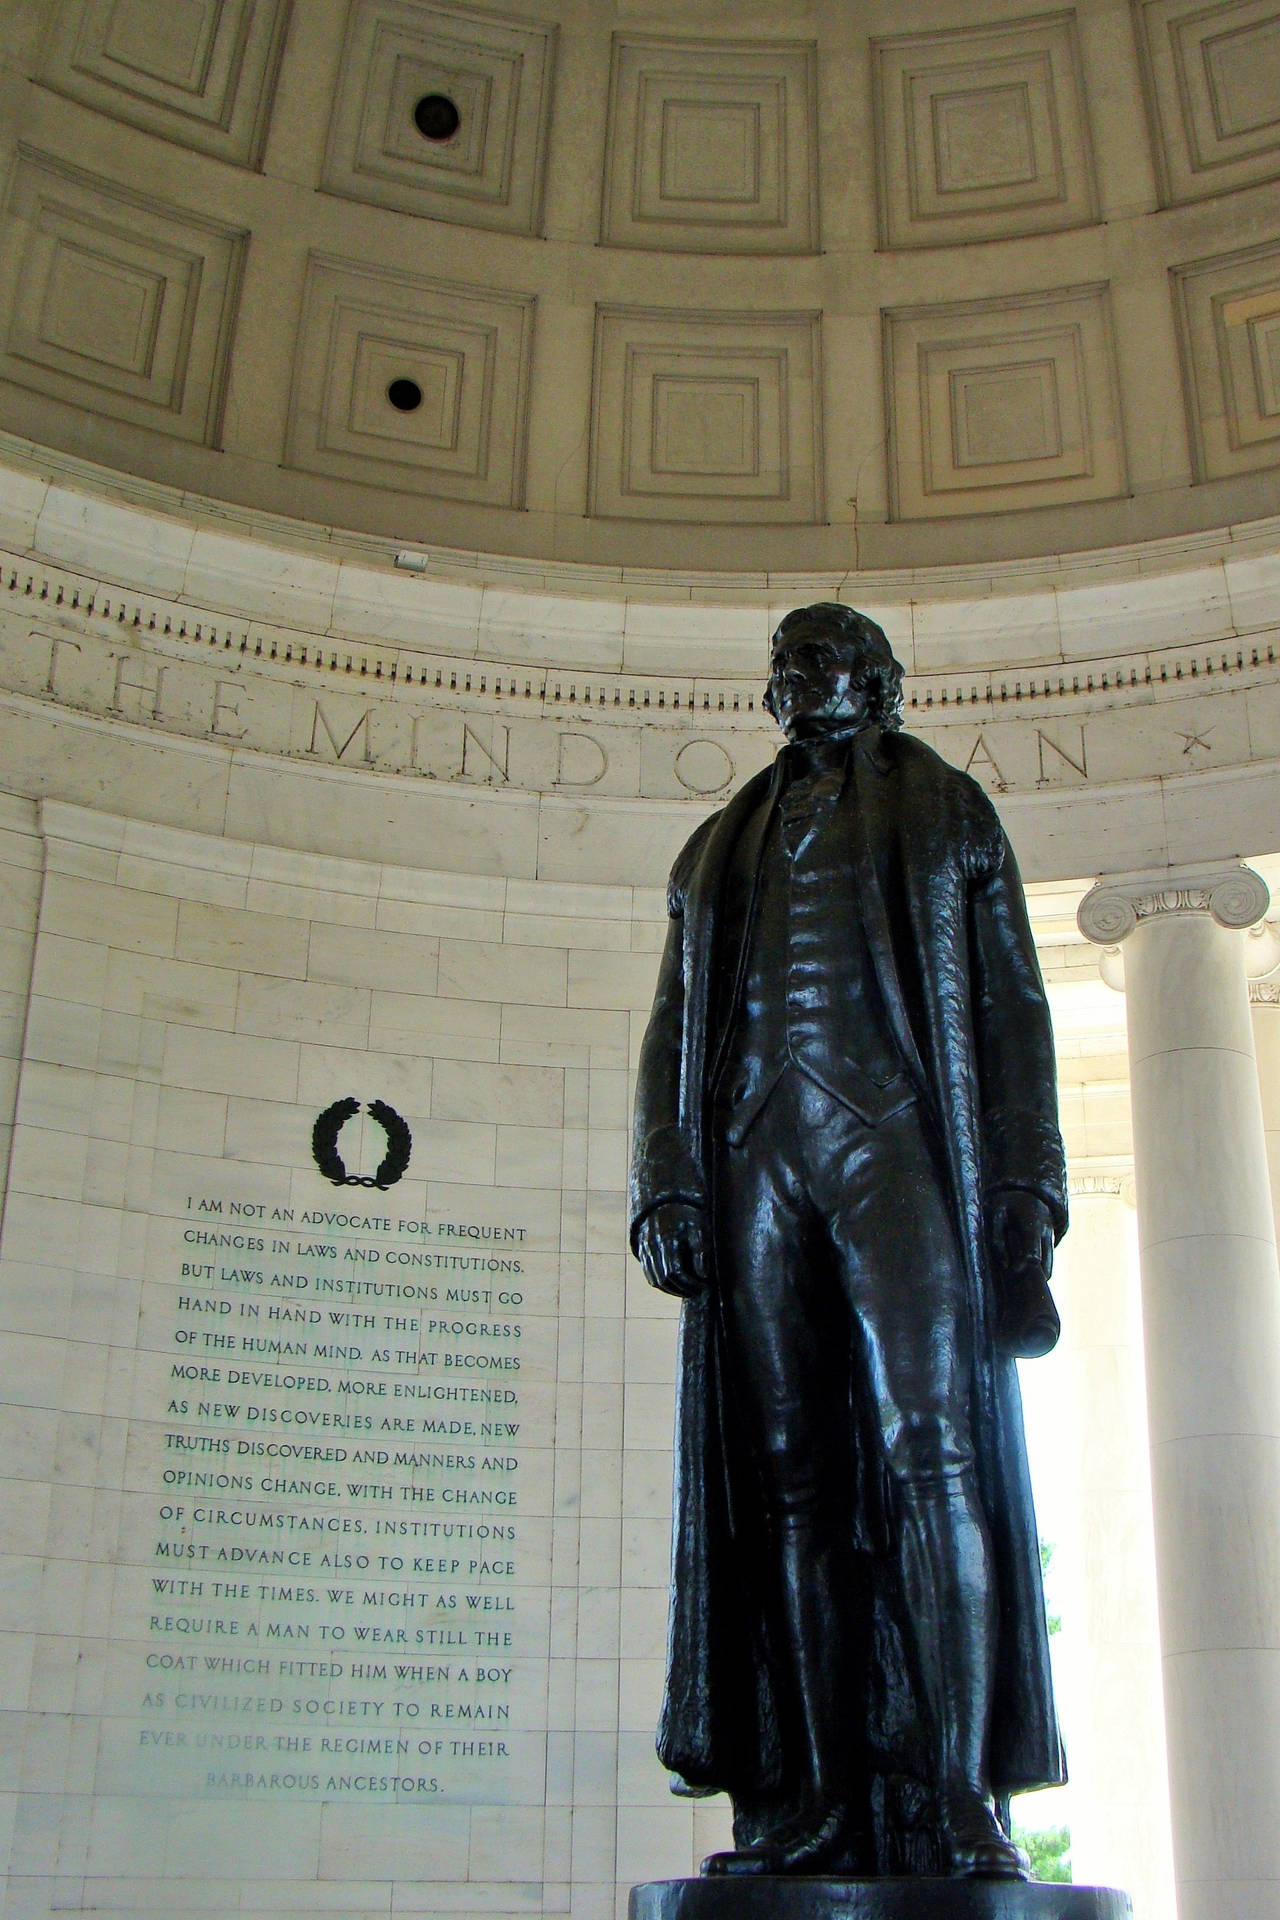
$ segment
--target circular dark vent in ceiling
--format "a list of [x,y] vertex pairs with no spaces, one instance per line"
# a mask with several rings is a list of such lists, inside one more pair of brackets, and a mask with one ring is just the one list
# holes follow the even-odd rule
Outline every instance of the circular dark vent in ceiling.
[[433,93],[422,96],[417,102],[413,111],[414,122],[423,137],[434,142],[444,142],[452,138],[459,128],[461,116],[455,102],[444,94]]
[[421,388],[417,382],[407,377],[399,377],[391,381],[387,388],[387,399],[396,410],[407,413],[416,410],[422,403],[423,396]]

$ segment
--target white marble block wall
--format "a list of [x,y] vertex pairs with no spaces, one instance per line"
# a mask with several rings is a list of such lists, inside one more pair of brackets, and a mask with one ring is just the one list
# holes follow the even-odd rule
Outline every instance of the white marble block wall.
[[[0,1279],[7,1408],[0,1459],[8,1476],[3,1681],[11,1750],[9,1914],[29,1920],[65,1911],[342,1915],[345,1919],[610,1914],[633,1878],[685,1872],[721,1834],[724,1816],[672,1800],[652,1750],[665,1620],[674,1316],[623,1253],[628,1069],[647,1010],[664,918],[660,893],[432,873],[243,845],[46,801],[40,814],[45,868],[28,1009],[22,973],[40,866],[33,811],[0,820],[1,906],[18,924],[0,941],[6,1053],[25,1028]],[[431,1411],[473,1420],[470,1439],[413,1438],[452,1465],[418,1470],[362,1465],[356,1478],[388,1485],[350,1494],[351,1463],[275,1463],[277,1473],[332,1474],[337,1496],[264,1493],[271,1464],[235,1451],[260,1432],[317,1447],[408,1444],[376,1429],[402,1402],[369,1400],[372,1433],[277,1423],[321,1418],[340,1385],[374,1393],[405,1382],[512,1382],[521,1429],[508,1457],[518,1533],[509,1576],[441,1566],[439,1541],[370,1535],[383,1516],[441,1514],[446,1490],[495,1487],[477,1422],[495,1410],[448,1403]],[[419,1305],[417,1338],[349,1318],[395,1304],[334,1291],[318,1304],[349,1316],[322,1365],[316,1327],[268,1321],[268,1309],[380,1273],[417,1246],[473,1248],[487,1226],[519,1231],[520,1305],[452,1309],[441,1335]],[[389,1190],[329,1185],[311,1157],[313,1120],[344,1095],[389,1103],[412,1128],[412,1161]],[[426,1614],[391,1592],[462,1606],[491,1595],[507,1649],[428,1645],[422,1681],[393,1678]],[[477,1698],[467,1661],[493,1660],[505,1724],[431,1729],[447,1750],[422,1758],[417,1744],[431,1705]],[[195,1517],[245,1508],[362,1521],[362,1535],[273,1533]],[[327,1264],[302,1213],[344,1210],[421,1225],[342,1238]],[[367,1117],[340,1136],[349,1170],[375,1168],[387,1143]],[[218,1550],[265,1541],[310,1562],[229,1569]],[[520,1373],[469,1371],[442,1356],[510,1352],[519,1327]],[[461,1733],[508,1741],[507,1757],[456,1761],[446,1748]],[[183,1242],[202,1230],[261,1235],[263,1253]],[[352,1647],[357,1622],[410,1633],[387,1653]],[[318,1743],[352,1737],[411,1738],[350,1760]],[[250,1491],[200,1492],[165,1473],[247,1477]],[[322,1552],[355,1548],[371,1558],[363,1574],[320,1567]],[[244,1352],[242,1340],[299,1338],[302,1358]],[[310,1293],[272,1288],[273,1268],[309,1275]],[[224,1621],[217,1650],[176,1621]],[[325,1719],[326,1703],[365,1702],[354,1718]],[[345,1270],[348,1246],[383,1264]]]
[[35,807],[29,802],[0,792],[0,1195],[6,1185],[12,1124],[26,1015],[43,860]]

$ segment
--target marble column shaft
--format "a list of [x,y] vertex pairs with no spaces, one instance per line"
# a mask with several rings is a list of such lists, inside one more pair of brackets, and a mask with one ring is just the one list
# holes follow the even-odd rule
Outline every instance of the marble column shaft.
[[[1276,967],[1249,981],[1254,1046],[1257,1063],[1273,1204],[1273,1216],[1280,1239],[1280,952],[1276,952]],[[1271,937],[1262,958],[1262,964],[1271,959],[1274,948],[1280,948],[1280,928],[1273,926],[1267,929]]]
[[1071,1181],[1071,1228],[1055,1262],[1054,1286],[1064,1321],[1061,1344],[1052,1361],[1068,1380],[1072,1422],[1062,1437],[1068,1448],[1074,1497],[1072,1517],[1062,1535],[1063,1573],[1072,1595],[1068,1697],[1061,1702],[1071,1784],[1071,1855],[1077,1881],[1122,1887],[1133,1900],[1134,1920],[1174,1920],[1173,1874],[1142,1358],[1141,1309],[1132,1208],[1122,1196],[1120,1175],[1086,1174]]
[[1179,1920],[1280,1920],[1280,1291],[1262,1115],[1250,1022],[1243,933],[1267,908],[1267,888],[1246,868],[1105,881],[1087,897],[1079,912],[1082,931],[1102,944],[1123,941],[1163,1675]]

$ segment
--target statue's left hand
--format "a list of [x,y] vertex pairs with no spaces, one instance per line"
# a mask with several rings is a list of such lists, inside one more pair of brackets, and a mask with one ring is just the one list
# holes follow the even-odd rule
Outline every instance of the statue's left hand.
[[1023,1189],[1006,1189],[993,1194],[987,1204],[987,1234],[997,1289],[996,1339],[1001,1350],[1015,1357],[1039,1357],[1051,1351],[1060,1335],[1060,1321],[1048,1284],[1053,1265],[1054,1234],[1051,1210],[1037,1195]]

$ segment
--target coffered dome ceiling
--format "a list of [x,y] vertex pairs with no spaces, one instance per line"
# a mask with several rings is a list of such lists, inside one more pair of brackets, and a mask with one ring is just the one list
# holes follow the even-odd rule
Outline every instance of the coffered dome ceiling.
[[5,207],[0,268],[0,429],[212,500],[402,541],[620,568],[851,571],[1035,556],[1227,526],[1280,508],[1280,4],[1271,0],[1093,0],[1039,9],[1023,0],[731,0],[506,0],[496,6],[394,0],[9,0],[4,10]]

